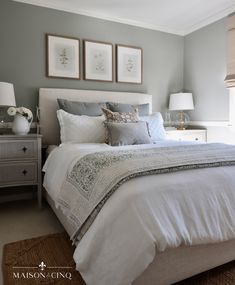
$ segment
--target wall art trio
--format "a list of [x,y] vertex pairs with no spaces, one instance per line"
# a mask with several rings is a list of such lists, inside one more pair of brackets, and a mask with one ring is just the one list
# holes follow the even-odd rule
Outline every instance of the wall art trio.
[[[80,58],[80,39],[71,37],[61,36],[50,34],[46,34],[46,46],[47,76],[54,78],[81,79]],[[114,82],[114,49],[112,43],[88,40],[83,40],[83,76],[84,80],[108,82]],[[125,83],[142,84],[143,70],[143,54],[142,49],[138,47],[116,44],[115,46],[116,62],[116,82]]]

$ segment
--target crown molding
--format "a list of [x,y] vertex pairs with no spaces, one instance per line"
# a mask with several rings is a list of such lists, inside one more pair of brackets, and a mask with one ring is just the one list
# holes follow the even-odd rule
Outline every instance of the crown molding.
[[183,30],[180,30],[163,26],[157,25],[152,24],[139,21],[131,20],[123,18],[116,17],[112,17],[105,14],[98,13],[85,10],[81,9],[77,9],[65,6],[66,5],[56,5],[49,3],[47,3],[41,0],[13,0],[11,1],[17,2],[48,8],[62,11],[81,15],[100,19],[119,23],[128,25],[135,26],[147,29],[156,30],[162,32],[170,33],[173,34],[183,36],[184,32]]
[[196,23],[194,25],[190,26],[183,30],[181,29],[177,29],[165,26],[151,24],[149,23],[138,21],[117,17],[112,17],[106,14],[103,14],[81,9],[75,9],[77,8],[66,6],[68,5],[56,4],[57,5],[41,0],[13,0],[11,1],[18,2],[38,6],[53,9],[71,13],[87,16],[104,20],[120,23],[152,30],[169,33],[182,36],[185,36],[199,29],[212,23],[225,17],[229,14],[235,12],[235,4],[230,5],[217,12],[212,14]]
[[232,4],[215,13],[212,14],[198,22],[184,30],[184,31],[183,35],[185,36],[208,25],[213,23],[225,17],[234,12],[235,12],[235,4]]

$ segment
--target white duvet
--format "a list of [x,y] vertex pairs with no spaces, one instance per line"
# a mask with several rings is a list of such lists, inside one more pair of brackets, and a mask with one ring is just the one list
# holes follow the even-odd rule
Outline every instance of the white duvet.
[[[235,238],[235,166],[189,170],[148,176],[136,178],[124,183],[111,197],[106,203],[85,235],[77,246],[74,255],[77,268],[88,285],[125,285],[130,284],[141,274],[154,258],[156,251],[163,251],[167,248],[177,247],[181,245],[191,245],[212,243]],[[60,189],[67,173],[78,159],[84,155],[89,153],[111,149],[168,146],[182,143],[171,141],[164,141],[153,145],[138,146],[112,147],[105,144],[64,144],[52,151],[44,167],[45,174],[44,185],[51,197],[56,201],[60,194]]]

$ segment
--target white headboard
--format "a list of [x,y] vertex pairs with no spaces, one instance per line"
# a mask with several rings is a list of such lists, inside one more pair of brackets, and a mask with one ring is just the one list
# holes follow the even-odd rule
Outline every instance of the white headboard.
[[68,99],[68,100],[86,102],[115,102],[122,103],[139,104],[150,103],[150,113],[152,110],[152,96],[147,94],[139,93],[115,92],[104,91],[88,90],[66,89],[40,88],[39,93],[40,124],[40,128],[42,136],[43,144],[45,146],[56,144],[59,144],[60,140],[59,131],[59,125],[57,120],[56,111],[58,108],[57,98]]

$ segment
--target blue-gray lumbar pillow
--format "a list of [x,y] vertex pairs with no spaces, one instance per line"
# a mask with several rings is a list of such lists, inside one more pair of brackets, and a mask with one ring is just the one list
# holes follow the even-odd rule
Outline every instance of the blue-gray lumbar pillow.
[[72,101],[70,101],[66,99],[62,99],[58,98],[57,100],[58,102],[59,108],[69,113],[76,115],[96,116],[100,116],[103,115],[102,109],[100,108],[107,108],[106,103],[96,103]]
[[138,109],[138,112],[139,116],[148,116],[149,114],[149,104],[138,104],[140,105],[134,104],[127,104],[121,103],[107,102],[107,108],[114,112],[119,112],[123,113],[123,112],[127,113],[128,112],[132,112],[136,109]]
[[106,122],[105,125],[107,129],[108,133],[108,138],[109,144],[113,146],[128,145],[144,144],[148,144],[152,143],[152,141],[149,135],[148,130],[147,124],[146,122],[126,123]]

